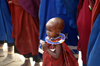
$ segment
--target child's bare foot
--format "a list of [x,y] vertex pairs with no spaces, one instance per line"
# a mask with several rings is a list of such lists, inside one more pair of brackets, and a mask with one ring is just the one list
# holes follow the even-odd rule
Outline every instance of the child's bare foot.
[[4,57],[3,49],[0,49],[0,57]]
[[0,66],[4,66],[15,61],[12,55],[13,54],[8,54],[6,58],[1,62],[0,61]]
[[25,60],[24,64],[20,65],[23,66],[31,66],[30,60]]
[[35,65],[33,66],[40,66],[40,63],[39,62],[35,62]]

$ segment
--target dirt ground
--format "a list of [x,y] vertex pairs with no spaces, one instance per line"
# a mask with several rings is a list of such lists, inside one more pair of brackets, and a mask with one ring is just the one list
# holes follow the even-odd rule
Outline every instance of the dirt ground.
[[[16,53],[14,53],[14,56],[13,54],[15,61],[4,66],[21,66],[24,62],[25,58],[23,56]],[[0,62],[4,60],[6,58],[7,54],[7,44],[4,44],[4,52],[5,56],[4,57],[0,57]],[[81,52],[79,52],[79,59],[78,60],[79,66],[82,66],[82,62],[83,63],[81,59]],[[33,59],[31,58],[30,58],[32,66],[34,66],[35,62],[31,60]],[[42,66],[42,62],[41,61],[40,66]]]
[[[22,56],[19,56],[19,54],[14,53],[14,56],[13,54],[15,61],[5,66],[21,66],[19,65],[23,64],[24,61],[20,58]],[[7,51],[4,51],[5,56],[4,57],[0,57],[0,62],[4,60],[5,59],[7,55]]]
[[[14,53],[13,56],[15,60],[15,61],[4,66],[21,66],[24,62],[25,58],[23,56],[16,53]],[[0,57],[0,63],[2,61],[6,58],[7,54],[7,47],[8,49],[6,42],[4,45],[3,51],[4,49],[4,54],[5,56],[4,57]],[[31,60],[33,59],[31,58],[30,58],[32,66],[34,66],[35,62]],[[42,66],[42,62],[39,64]],[[0,64],[0,66],[1,66],[1,65]]]

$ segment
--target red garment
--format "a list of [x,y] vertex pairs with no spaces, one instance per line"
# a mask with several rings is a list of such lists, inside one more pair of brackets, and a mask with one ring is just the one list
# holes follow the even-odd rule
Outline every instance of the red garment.
[[[50,55],[49,54],[46,50],[44,50],[43,57],[43,66],[79,66],[77,60],[74,55],[69,48],[66,43],[62,43],[62,48],[60,56],[58,59],[56,59]],[[48,44],[49,49],[54,49],[55,45],[49,44],[46,42],[46,44]],[[54,41],[56,41],[56,42],[60,40],[62,38],[58,38],[53,40]],[[54,52],[57,50],[53,51]]]
[[38,17],[39,5],[40,7],[39,3],[40,5],[40,0],[18,0],[19,3],[22,8],[28,13],[32,16],[38,19],[40,19]]
[[35,18],[33,17],[29,14],[19,5],[18,0],[12,0],[12,2],[11,14],[13,26],[12,36],[15,40],[15,44],[16,48],[20,54],[25,54],[32,53],[32,55],[37,55],[38,53],[39,39],[38,40],[39,34],[39,21]]
[[77,19],[78,17],[79,13],[83,5],[84,0],[79,0],[79,2],[77,10]]
[[62,44],[63,52],[64,60],[65,66],[79,66],[78,63],[77,59],[76,58],[70,49],[67,45],[68,44],[64,43]]
[[7,0],[7,2],[10,9],[11,7],[11,0]]
[[[84,64],[88,64],[86,62],[87,48],[90,34],[91,30],[91,16],[92,12],[89,8],[88,5],[89,7],[89,1],[88,0],[84,0],[83,3],[83,5],[82,5],[80,10],[79,11],[78,10],[79,14],[77,18],[77,26],[79,34],[78,48],[77,49],[82,52],[82,59]],[[80,3],[79,2],[79,4],[80,4]]]
[[93,8],[95,3],[95,0],[89,0],[89,4],[93,10]]
[[[43,66],[63,66],[63,61],[64,63],[63,59],[64,61],[63,56],[63,52],[61,50],[61,54],[59,58],[57,59],[56,59],[50,55],[49,54],[46,50],[45,50],[43,54]],[[54,49],[51,47],[55,47],[51,45],[53,44],[50,44],[49,46],[49,50],[50,48]]]
[[[96,0],[95,4],[92,11],[92,21],[91,19],[92,25],[90,26],[94,26],[93,25],[97,17],[100,12],[100,0]],[[92,27],[91,27],[91,28],[92,28]]]

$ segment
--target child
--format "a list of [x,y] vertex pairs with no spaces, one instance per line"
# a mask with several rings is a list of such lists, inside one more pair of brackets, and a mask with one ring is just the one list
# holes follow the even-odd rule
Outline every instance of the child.
[[[75,5],[78,5],[77,1],[79,0],[71,0],[69,5],[69,1],[68,3],[69,0],[39,0],[41,1],[39,11],[39,40],[44,40],[45,42],[46,32],[46,25],[45,27],[46,23],[50,20],[49,19],[56,17],[60,17],[59,18],[63,19],[63,20],[65,24],[65,26],[62,32],[63,34],[67,35],[67,39],[66,37],[65,42],[68,46],[73,52],[73,55],[74,53],[77,59],[78,57],[78,50],[77,52],[78,39],[77,35],[78,35],[77,31],[77,27],[75,27],[76,25],[76,16],[77,6]],[[38,57],[41,57],[41,54],[43,54],[41,50],[43,49],[41,47],[39,43],[39,49],[42,49],[38,52],[42,53],[38,55],[40,56]],[[74,5],[72,9],[71,6],[73,5]]]
[[[56,17],[51,19],[47,22],[46,27],[46,31],[47,35],[48,35],[45,39],[46,42],[41,41],[43,42],[40,41],[42,47],[44,51],[43,56],[43,66],[70,66],[68,65],[73,66],[78,66],[78,63],[76,58],[75,58],[73,54],[72,52],[70,52],[70,51],[66,44],[64,44],[65,39],[65,35],[61,33],[64,28],[64,21],[60,18]],[[70,58],[67,56],[65,56],[69,54],[64,54],[66,53],[67,50],[67,53],[68,53],[72,54],[70,55],[71,57],[73,57],[75,61],[74,63],[72,59],[72,61],[70,64]],[[66,49],[65,48],[66,46]],[[72,56],[71,55],[73,55],[73,56]]]

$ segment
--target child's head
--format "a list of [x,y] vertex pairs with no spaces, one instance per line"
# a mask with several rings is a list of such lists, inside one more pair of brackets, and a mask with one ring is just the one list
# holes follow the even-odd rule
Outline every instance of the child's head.
[[60,34],[64,28],[64,21],[60,18],[56,17],[51,19],[47,22],[46,27],[47,30],[46,31],[47,35],[51,38],[51,37],[55,37],[59,36],[59,32]]

